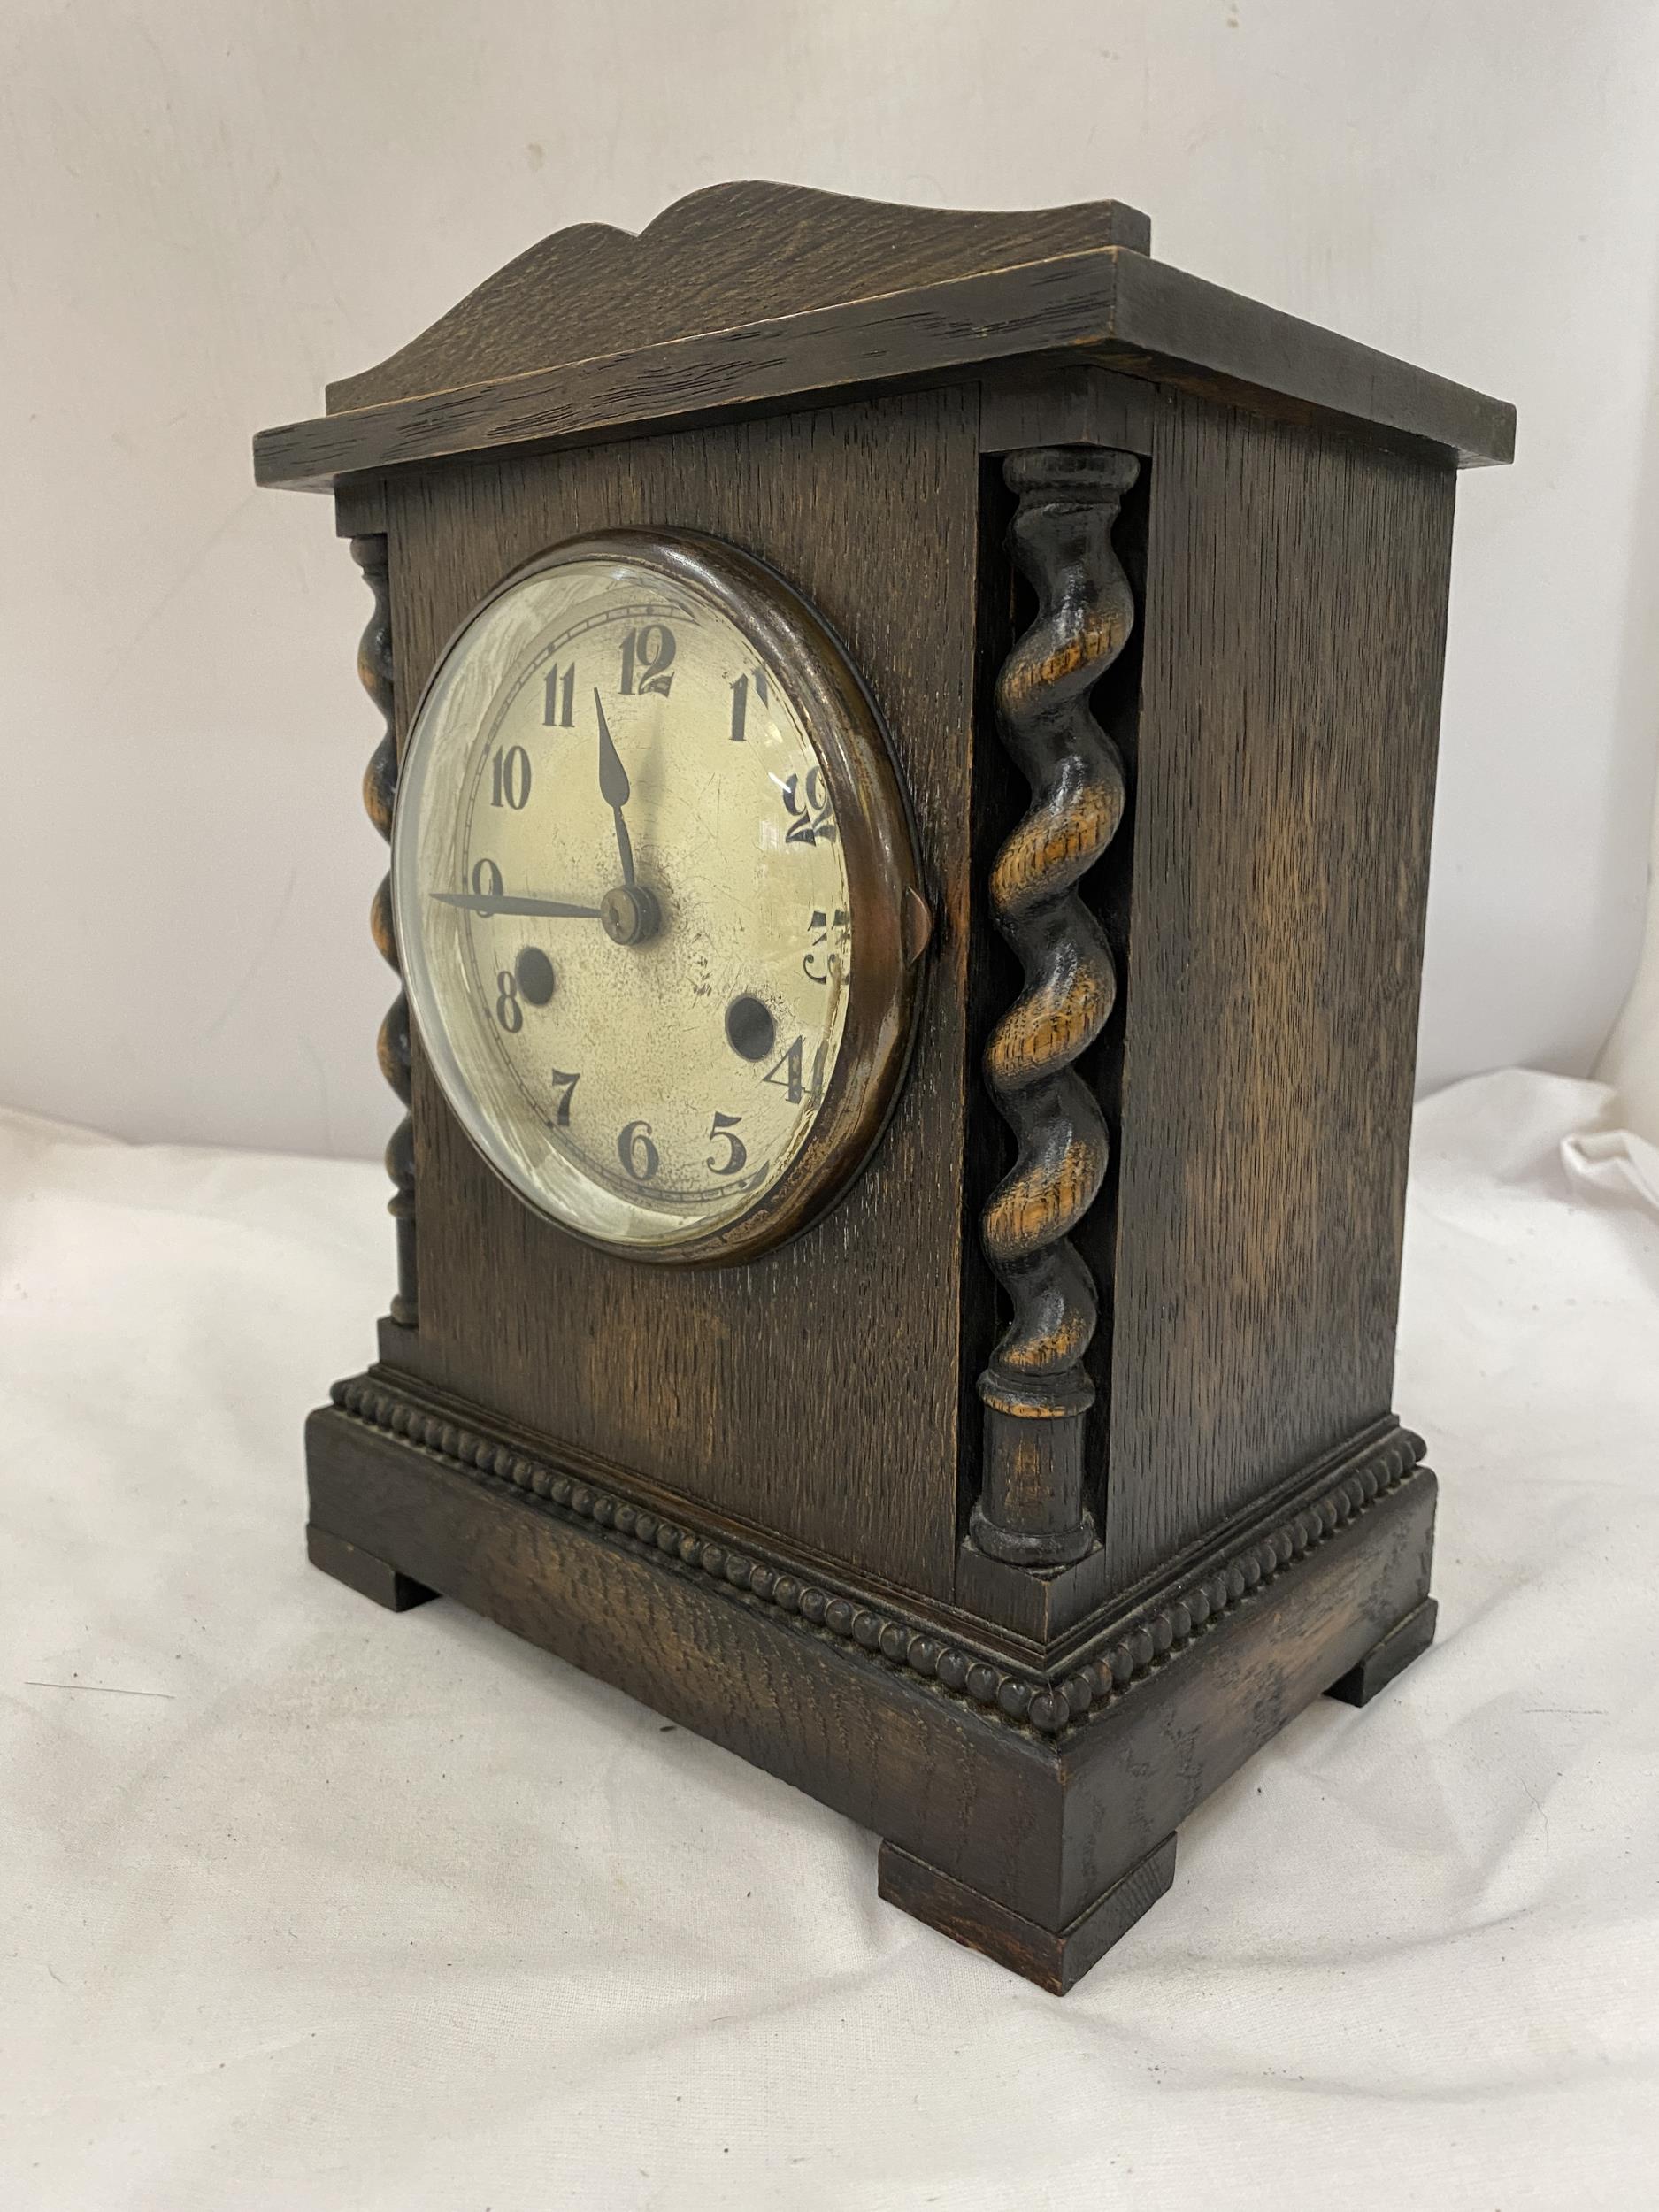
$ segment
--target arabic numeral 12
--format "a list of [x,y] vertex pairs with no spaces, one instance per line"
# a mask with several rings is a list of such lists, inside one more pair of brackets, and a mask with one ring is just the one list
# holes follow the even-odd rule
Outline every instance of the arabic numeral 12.
[[660,622],[629,630],[623,640],[620,686],[622,695],[668,695],[673,680],[672,667],[676,653],[676,640],[673,631]]

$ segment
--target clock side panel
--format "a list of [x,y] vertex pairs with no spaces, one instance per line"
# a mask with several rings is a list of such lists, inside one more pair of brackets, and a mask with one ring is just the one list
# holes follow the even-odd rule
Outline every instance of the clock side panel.
[[1152,471],[1123,1068],[1103,1540],[1121,1589],[1389,1415],[1455,492],[1452,464],[1368,447],[1310,426],[1272,423],[1179,393],[1162,416]]
[[941,391],[565,454],[413,472],[387,487],[400,743],[424,681],[457,624],[503,574],[569,536],[626,525],[709,531],[765,560],[807,597],[841,638],[879,703],[914,805],[922,865],[937,914],[910,1072],[891,1124],[869,1166],[838,1208],[787,1247],[733,1267],[698,1271],[642,1265],[580,1245],[532,1213],[478,1158],[415,1048],[413,1102],[421,1263],[419,1328],[398,1333],[397,1363],[417,1378],[541,1437],[611,1463],[710,1512],[923,1596],[949,1596],[957,1514],[957,1354],[963,1229],[961,1173],[965,1079],[964,1017],[978,481],[977,411],[971,395]]

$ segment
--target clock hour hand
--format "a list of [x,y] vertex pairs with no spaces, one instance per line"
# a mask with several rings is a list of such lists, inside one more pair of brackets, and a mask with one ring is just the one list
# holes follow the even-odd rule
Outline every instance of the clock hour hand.
[[560,918],[600,918],[600,910],[597,907],[514,895],[433,892],[429,895],[435,900],[472,912],[492,915],[517,915]]
[[598,754],[599,781],[602,796],[613,813],[624,887],[632,888],[636,881],[631,841],[623,813],[632,791],[628,777],[611,739],[598,688],[594,693],[599,733]]

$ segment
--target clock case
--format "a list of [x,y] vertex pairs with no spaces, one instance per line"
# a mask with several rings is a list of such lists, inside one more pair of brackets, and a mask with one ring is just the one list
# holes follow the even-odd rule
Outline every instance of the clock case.
[[[623,526],[699,530],[738,546],[789,580],[843,642],[880,710],[908,789],[933,918],[910,1074],[879,1148],[836,1210],[784,1247],[730,1268],[648,1268],[565,1236],[507,1191],[463,1135],[424,1065],[400,995],[380,1032],[380,1062],[406,1112],[389,1145],[397,1286],[371,1368],[340,1383],[307,1425],[311,1559],[396,1610],[442,1592],[833,1805],[879,1835],[883,1896],[1050,1989],[1068,1988],[1171,1883],[1178,1823],[1322,1692],[1363,1704],[1429,1644],[1435,1479],[1392,1408],[1392,1370],[1455,486],[1458,466],[1511,457],[1510,408],[1157,263],[1143,216],[1112,202],[1019,215],[896,209],[781,186],[727,185],[681,201],[638,235],[582,225],[534,247],[384,364],[329,388],[326,414],[256,441],[260,483],[326,491],[374,597],[359,668],[388,726],[365,782],[370,815],[387,833],[407,718],[447,638],[507,574],[571,536]],[[384,886],[373,934],[398,964]]]

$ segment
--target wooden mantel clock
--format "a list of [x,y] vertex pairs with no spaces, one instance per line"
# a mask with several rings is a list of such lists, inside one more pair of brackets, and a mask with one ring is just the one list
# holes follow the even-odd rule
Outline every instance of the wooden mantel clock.
[[638,235],[581,226],[532,248],[384,364],[330,387],[327,414],[257,440],[261,483],[327,491],[375,598],[360,668],[388,722],[366,795],[392,855],[373,929],[402,981],[380,1056],[407,1114],[390,1143],[397,1284],[374,1363],[309,1424],[311,1557],[393,1609],[442,1592],[626,1690],[877,1832],[884,1897],[1052,1990],[1069,1987],[1170,1885],[1181,1817],[1321,1692],[1363,1703],[1429,1643],[1434,1479],[1390,1405],[1402,1225],[1455,470],[1511,455],[1509,408],[1156,263],[1143,216],[1110,202],[1020,215],[915,211],[747,183],[695,194]]

